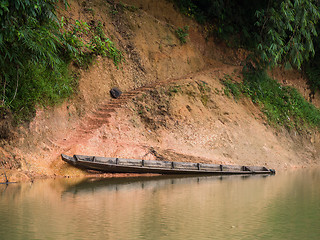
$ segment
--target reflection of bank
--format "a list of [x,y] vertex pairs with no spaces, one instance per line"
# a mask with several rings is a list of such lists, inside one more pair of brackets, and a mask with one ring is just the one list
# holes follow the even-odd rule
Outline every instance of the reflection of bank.
[[147,177],[103,179],[91,178],[65,178],[38,180],[31,183],[8,184],[6,191],[1,195],[6,186],[0,184],[0,239],[22,239],[13,237],[9,229],[16,229],[24,233],[23,239],[176,239],[302,239],[307,230],[316,237],[307,237],[307,239],[318,239],[319,233],[319,196],[320,171],[295,170],[282,172],[275,176],[265,175],[207,176],[157,176]]
[[228,180],[243,180],[255,178],[264,178],[273,175],[267,174],[261,174],[259,175],[230,175],[208,176],[186,175],[167,175],[147,177],[116,178],[88,178],[84,179],[80,182],[70,185],[65,189],[64,194],[69,193],[76,195],[77,194],[86,194],[90,192],[108,191],[111,192],[117,191],[136,190],[140,189],[143,190],[153,190],[160,189],[168,185],[189,184],[210,182]]

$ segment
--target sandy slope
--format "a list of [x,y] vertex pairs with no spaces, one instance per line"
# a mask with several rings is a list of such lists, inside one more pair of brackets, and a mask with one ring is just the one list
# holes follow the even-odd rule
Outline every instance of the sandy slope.
[[[213,39],[205,40],[206,31],[195,23],[176,12],[168,1],[149,1],[145,0],[127,1],[128,4],[135,5],[138,9],[131,11],[118,9],[117,15],[110,14],[110,8],[119,6],[100,0],[79,2],[73,0],[70,11],[60,13],[73,19],[101,21],[105,26],[105,31],[126,55],[126,62],[118,71],[109,59],[98,58],[90,70],[82,71],[78,91],[73,98],[59,106],[51,109],[38,109],[36,117],[29,127],[20,129],[17,142],[1,147],[0,156],[7,167],[19,170],[7,171],[12,180],[27,178],[31,176],[71,176],[87,174],[64,164],[58,156],[63,153],[135,158],[154,159],[160,156],[172,161],[192,161],[237,164],[262,165],[278,169],[290,167],[319,164],[319,135],[311,132],[307,135],[301,136],[296,133],[269,127],[259,109],[246,98],[237,102],[224,95],[220,79],[227,74],[237,81],[241,81],[241,63],[247,54],[241,49],[230,49]],[[308,98],[308,90],[302,77],[293,71],[287,72],[279,69],[270,74],[281,80],[283,84],[296,86],[303,95]],[[175,29],[187,25],[191,27],[187,44],[181,45],[175,34]],[[125,91],[120,99],[112,100],[109,95],[109,89],[115,85]]]

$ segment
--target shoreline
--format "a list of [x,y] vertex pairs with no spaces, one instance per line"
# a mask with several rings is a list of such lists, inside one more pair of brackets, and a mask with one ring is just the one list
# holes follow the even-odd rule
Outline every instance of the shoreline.
[[[144,177],[148,177],[163,176],[163,174],[145,173],[105,173],[91,170],[87,171],[83,171],[83,174],[71,175],[43,175],[27,172],[20,171],[18,170],[6,169],[6,173],[8,181],[6,184],[6,178],[2,169],[0,176],[0,184],[6,185],[7,184],[33,182],[38,180],[49,179],[64,179],[68,178],[72,179],[79,178],[102,178],[106,179],[110,178],[127,178]],[[320,164],[310,164],[306,165],[283,166],[276,169],[276,175],[284,172],[310,168],[320,168]]]

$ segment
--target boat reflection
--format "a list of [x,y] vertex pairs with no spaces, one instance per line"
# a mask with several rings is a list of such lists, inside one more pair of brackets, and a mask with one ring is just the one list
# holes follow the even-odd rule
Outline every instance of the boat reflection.
[[260,178],[273,177],[274,175],[267,174],[251,175],[222,175],[216,176],[182,175],[169,175],[134,177],[107,178],[95,178],[97,177],[86,178],[76,183],[68,185],[64,190],[63,194],[86,194],[89,192],[110,191],[120,191],[138,189],[148,189],[153,190],[161,188],[168,185],[181,184],[204,183],[205,182],[213,181],[238,180],[236,181],[256,178]]

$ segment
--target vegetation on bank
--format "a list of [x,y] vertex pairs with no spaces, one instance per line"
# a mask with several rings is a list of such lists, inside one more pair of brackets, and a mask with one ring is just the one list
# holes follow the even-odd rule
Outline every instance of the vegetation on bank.
[[185,26],[182,28],[177,28],[175,31],[175,32],[177,36],[180,41],[181,45],[185,44],[187,41],[186,37],[187,38],[189,34],[188,32],[189,30],[189,26]]
[[234,0],[227,1],[215,0],[172,0],[180,10],[181,12],[203,24],[206,24],[207,34],[213,34],[227,42],[230,46],[245,47],[251,51],[250,61],[253,58],[260,66],[265,68],[283,65],[288,68],[298,68],[305,72],[309,80],[310,88],[313,90],[320,89],[320,74],[319,70],[320,62],[320,39],[318,36],[320,29],[320,1],[316,0],[259,0],[261,1],[249,0],[240,1]]
[[[71,95],[77,85],[77,74],[69,70],[70,63],[85,69],[97,55],[111,58],[117,67],[124,61],[123,53],[118,50],[113,42],[104,35],[102,22],[89,25],[85,22],[63,18],[59,19],[56,14],[57,5],[60,0],[35,0],[31,1],[17,0],[0,0],[0,53],[0,115],[3,120],[8,114],[13,115],[16,122],[29,120],[35,115],[35,105],[47,106],[54,104]],[[67,9],[68,3],[63,1]]]
[[302,129],[306,127],[320,127],[320,115],[319,110],[305,100],[295,89],[288,87],[283,87],[274,80],[268,77],[265,70],[280,65],[301,70],[308,79],[311,95],[320,90],[320,40],[318,36],[320,29],[320,2],[316,0],[263,0],[259,1],[249,0],[240,1],[232,0],[228,1],[214,0],[172,0],[182,13],[206,25],[207,34],[213,34],[232,46],[247,48],[251,53],[244,64],[244,79],[242,83],[233,82],[231,78],[227,77],[222,81],[226,87],[225,92],[232,95],[236,99],[243,95],[250,97],[254,103],[259,104],[271,124],[284,126],[290,128]]
[[250,0],[245,0],[240,2],[235,0],[226,1],[216,0],[173,0],[181,11],[186,15],[191,17],[199,22],[214,25],[213,31],[216,35],[225,40],[230,42],[234,41],[238,45],[244,46],[253,50],[257,53],[261,61],[270,66],[286,63],[294,67],[300,68],[303,62],[309,60],[315,53],[315,47],[319,41],[317,38],[317,32],[319,28],[320,10],[319,12],[320,3],[316,0],[283,0],[279,1],[271,0],[262,0],[258,1]]
[[264,70],[257,71],[243,72],[244,78],[243,82],[234,82],[231,76],[226,75],[221,81],[226,87],[224,92],[227,96],[232,97],[237,100],[244,96],[250,98],[252,102],[258,105],[266,116],[270,124],[274,126],[283,126],[289,129],[293,129],[300,131],[310,127],[315,127],[320,129],[320,110],[303,98],[303,97],[295,88],[287,86],[282,86],[275,80],[270,78]]
[[[271,123],[301,129],[307,126],[319,126],[319,111],[300,96],[294,89],[287,87],[282,87],[275,81],[266,76],[265,70],[278,65],[300,69],[308,76],[311,92],[320,89],[320,40],[317,36],[320,29],[320,2],[315,0],[263,0],[259,1],[249,0],[240,1],[232,0],[228,1],[214,0],[172,0],[185,15],[193,18],[205,26],[208,35],[214,34],[232,46],[240,46],[249,49],[251,53],[247,60],[245,66],[254,66],[254,71],[245,71],[243,83],[236,83],[226,77],[223,81],[226,86],[226,93],[230,92],[236,99],[243,95],[249,96],[255,103],[260,105]],[[64,18],[59,19],[56,14],[58,2],[62,1],[67,9],[68,5],[67,0],[35,0],[31,1],[17,0],[0,0],[0,122],[8,116],[13,115],[16,122],[27,121],[34,117],[36,105],[46,106],[55,104],[69,96],[74,92],[77,86],[77,73],[70,70],[70,63],[79,68],[87,68],[97,55],[111,58],[117,68],[124,60],[123,54],[103,32],[103,24],[99,22],[86,23],[81,21]],[[189,27],[177,28],[175,32],[182,45],[186,43]],[[119,9],[136,10],[135,6],[127,6],[119,2]],[[111,7],[110,13],[114,15],[118,13],[118,8]],[[6,136],[0,128],[1,137]]]

